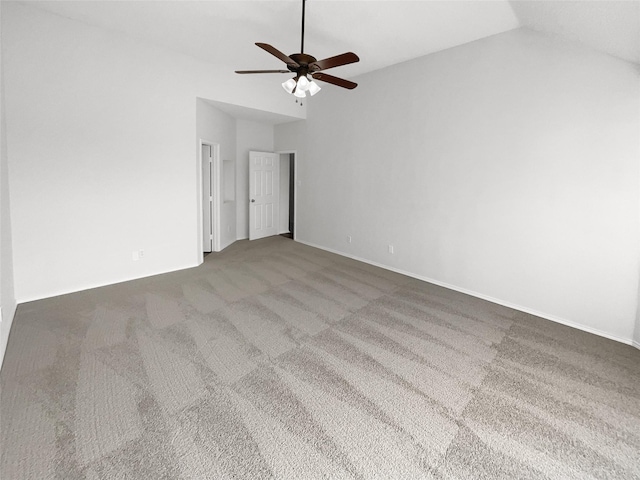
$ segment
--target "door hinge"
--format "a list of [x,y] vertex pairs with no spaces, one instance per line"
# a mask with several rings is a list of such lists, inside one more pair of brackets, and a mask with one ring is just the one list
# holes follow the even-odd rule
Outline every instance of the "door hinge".
[[211,202],[213,201],[213,197],[211,195],[209,198],[210,203]]
[[210,235],[210,238],[208,239],[213,240],[213,235]]

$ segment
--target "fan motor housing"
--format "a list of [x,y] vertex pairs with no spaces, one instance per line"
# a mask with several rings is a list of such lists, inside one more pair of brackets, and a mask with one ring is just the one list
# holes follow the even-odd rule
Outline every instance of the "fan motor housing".
[[298,53],[288,56],[293,60],[300,66],[296,67],[291,65],[287,65],[288,69],[293,72],[297,72],[303,69],[309,71],[309,65],[317,61],[316,58],[310,55],[302,53]]

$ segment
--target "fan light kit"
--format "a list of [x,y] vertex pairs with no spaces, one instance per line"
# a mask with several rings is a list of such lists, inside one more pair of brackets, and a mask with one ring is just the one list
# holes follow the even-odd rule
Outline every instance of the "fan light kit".
[[[307,93],[312,96],[319,92],[321,88],[314,80],[324,81],[348,89],[353,89],[357,87],[357,83],[320,72],[328,69],[357,62],[360,58],[354,53],[350,52],[321,60],[317,60],[312,56],[304,53],[305,4],[306,0],[302,0],[302,20],[301,53],[292,54],[288,56],[281,52],[271,45],[263,43],[256,43],[256,45],[284,62],[289,70],[253,70],[235,71],[239,74],[286,73],[294,72],[296,76],[284,82],[282,86],[286,92],[300,99],[305,98]],[[311,81],[307,76],[311,75]]]
[[294,78],[285,81],[282,85],[286,92],[300,98],[304,98],[307,92],[312,96],[319,92],[322,88],[314,81],[309,81],[306,76],[302,76]]

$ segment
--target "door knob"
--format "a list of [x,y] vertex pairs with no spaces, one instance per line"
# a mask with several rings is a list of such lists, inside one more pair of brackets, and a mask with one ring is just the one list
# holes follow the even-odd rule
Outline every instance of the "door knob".
[[254,203],[255,201],[255,199],[251,199],[251,203]]

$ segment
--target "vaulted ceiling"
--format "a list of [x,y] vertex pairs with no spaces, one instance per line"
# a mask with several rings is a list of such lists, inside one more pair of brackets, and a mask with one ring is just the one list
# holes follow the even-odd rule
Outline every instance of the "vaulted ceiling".
[[[348,77],[367,72],[516,28],[525,27],[571,40],[640,65],[640,1],[564,1],[450,0],[394,1],[364,0],[348,1],[308,0],[305,32],[305,51],[320,59],[347,51],[354,51],[361,57],[360,63],[339,68],[341,77]],[[228,66],[233,69],[281,68],[279,61],[256,47],[255,42],[269,43],[288,54],[300,51],[301,0],[265,1],[86,1],[28,1],[29,5],[93,25],[122,32],[130,36],[207,61]]]

